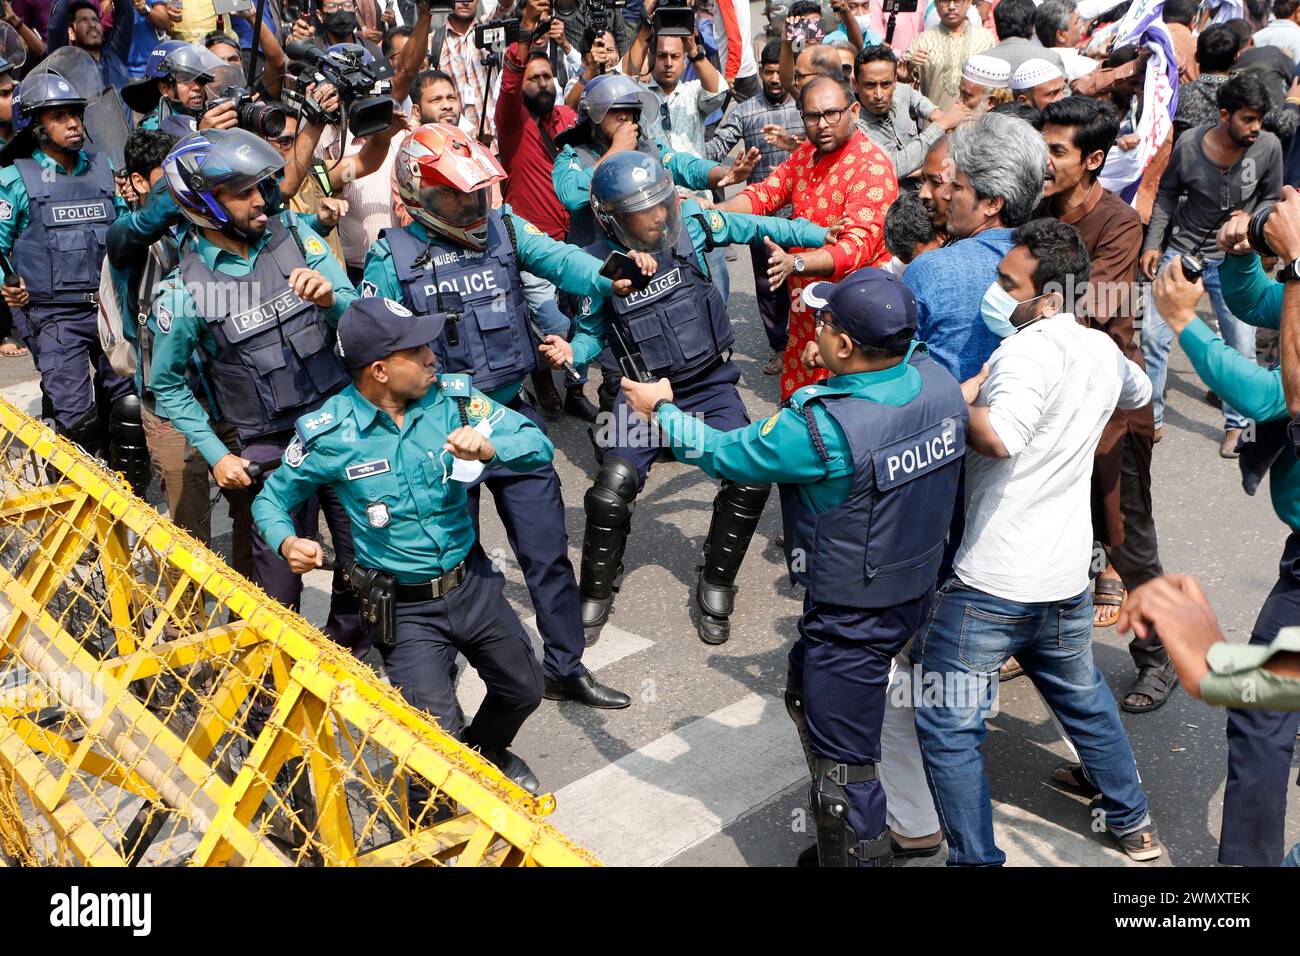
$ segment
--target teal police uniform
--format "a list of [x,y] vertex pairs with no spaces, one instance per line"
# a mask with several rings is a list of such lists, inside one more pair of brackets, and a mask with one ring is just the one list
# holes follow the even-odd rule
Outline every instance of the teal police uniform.
[[[264,233],[250,245],[247,259],[216,245],[196,230],[183,244],[180,265],[157,288],[147,328],[153,343],[151,375],[147,383],[160,411],[212,467],[232,451],[261,466],[279,459],[290,440],[294,419],[345,385],[347,378],[326,337],[344,310],[357,296],[343,268],[322,240],[289,212],[271,218]],[[302,582],[259,536],[253,540],[254,579],[273,597],[293,609],[301,604]],[[336,568],[325,634],[359,654],[365,651],[356,598]],[[287,288],[288,268],[295,260],[320,273],[333,287],[334,301],[327,309],[304,303]],[[351,532],[344,507],[328,489],[319,498],[341,563],[351,559]],[[195,357],[213,391],[216,412],[238,433],[238,448],[230,449],[218,435],[193,386]],[[316,502],[301,509],[296,517],[303,534],[317,525]],[[202,310],[190,292],[197,289],[213,299]]]
[[[930,604],[964,453],[966,407],[957,382],[913,342],[896,366],[834,377],[799,389],[767,420],[726,434],[711,428],[672,403],[660,403],[653,417],[678,458],[713,476],[738,482],[776,482],[780,486],[787,558],[792,578],[805,588],[804,611],[798,622],[799,640],[790,651],[786,705],[797,727],[813,778],[810,795],[821,866],[889,865],[893,851],[886,819],[885,795],[875,774],[891,661],[921,625]],[[829,310],[835,329],[859,343],[897,350],[915,333],[915,302],[897,278],[877,269],[862,269],[839,284],[813,283],[804,296],[813,308]]]
[[[469,366],[478,380],[490,382],[487,397],[530,420],[545,434],[540,414],[519,395],[524,381],[540,362],[537,343],[525,324],[526,304],[520,270],[530,272],[573,294],[612,296],[612,281],[599,275],[602,263],[575,246],[555,241],[506,206],[490,214],[484,251],[472,250],[431,231],[418,221],[401,230],[385,230],[367,254],[361,292],[395,300],[418,313],[457,309],[457,345],[452,344],[450,323],[434,345],[440,367],[457,373]],[[570,560],[560,479],[554,468],[548,465],[523,472],[506,467],[489,467],[469,488],[469,508],[476,528],[483,485],[490,491],[536,610],[549,697],[579,699],[593,706],[623,707],[631,701],[625,695],[600,688],[582,663],[585,642],[576,577]],[[420,254],[429,262],[417,265]]]
[[[534,422],[472,388],[468,376],[443,374],[424,396],[408,403],[400,426],[352,385],[297,422],[296,435],[253,505],[254,521],[276,554],[287,537],[297,533],[290,515],[321,488],[332,488],[346,509],[355,530],[356,563],[359,567],[388,572],[394,579],[394,643],[378,642],[389,677],[412,705],[432,713],[445,731],[482,750],[504,770],[511,761],[505,750],[541,698],[541,671],[521,624],[504,596],[503,579],[479,547],[468,505],[469,485],[452,475],[457,462],[443,447],[448,435],[465,424],[482,429],[487,421],[495,457],[485,465],[524,472],[550,466],[555,449]],[[419,339],[419,329],[441,327],[441,317],[416,315],[391,300],[368,297],[349,310],[340,331],[340,347],[350,368],[359,350],[374,349],[359,361],[380,359]],[[456,654],[463,653],[487,684],[488,694],[468,727],[455,698]],[[362,335],[363,321],[376,331]]]

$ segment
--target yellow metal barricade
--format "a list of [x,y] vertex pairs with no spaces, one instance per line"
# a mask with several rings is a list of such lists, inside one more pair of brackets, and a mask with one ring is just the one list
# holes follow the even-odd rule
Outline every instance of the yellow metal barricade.
[[[25,865],[594,865],[599,862],[544,821],[555,805],[552,796],[532,797],[405,702],[371,670],[226,566],[218,557],[157,513],[96,461],[0,398],[0,861]],[[413,781],[422,799],[412,801],[407,788]]]

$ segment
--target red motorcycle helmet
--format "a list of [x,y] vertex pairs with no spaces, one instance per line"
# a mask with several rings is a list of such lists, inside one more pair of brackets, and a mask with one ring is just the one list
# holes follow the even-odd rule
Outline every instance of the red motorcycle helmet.
[[486,246],[489,187],[506,179],[507,174],[490,150],[452,124],[424,124],[411,132],[403,144],[396,159],[396,175],[399,195],[413,218],[432,231],[462,245],[478,250]]

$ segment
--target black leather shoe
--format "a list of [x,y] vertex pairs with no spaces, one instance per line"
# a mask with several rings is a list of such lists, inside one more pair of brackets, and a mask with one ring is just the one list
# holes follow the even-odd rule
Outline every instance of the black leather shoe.
[[563,404],[563,413],[590,423],[595,423],[599,412],[598,406],[589,400],[581,387],[566,389]]
[[626,694],[601,684],[589,672],[580,677],[561,680],[545,677],[544,697],[549,700],[571,700],[596,709],[622,709],[630,706],[630,697]]
[[537,777],[522,759],[508,750],[503,750],[498,752],[484,751],[483,756],[495,764],[503,774],[519,786],[531,794],[536,795],[541,791],[541,786]]
[[737,587],[713,584],[701,576],[697,583],[695,594],[699,617],[697,624],[697,633],[702,641],[713,646],[724,644],[730,637],[730,612],[734,604],[734,598]]
[[547,370],[539,370],[532,373],[531,380],[538,405],[542,410],[553,413],[561,410],[562,405],[561,400],[556,390],[551,372]]
[[582,622],[584,629],[585,645],[589,647],[595,644],[611,612],[613,601],[613,595],[607,598],[594,598],[583,596],[581,611]]

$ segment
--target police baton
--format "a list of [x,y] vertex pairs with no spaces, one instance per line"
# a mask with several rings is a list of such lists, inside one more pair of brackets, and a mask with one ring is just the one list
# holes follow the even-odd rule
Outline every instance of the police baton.
[[13,268],[12,264],[7,255],[0,251],[0,274],[3,274],[3,285],[10,287],[18,287],[21,282],[20,277]]
[[281,461],[277,459],[269,462],[263,462],[251,461],[245,466],[244,471],[252,482],[256,483],[262,480],[272,471],[279,467]]
[[[539,345],[545,344],[547,335],[530,315],[526,320],[530,333],[535,339]],[[582,377],[571,361],[565,361],[561,367],[569,381],[576,384],[581,382]]]

